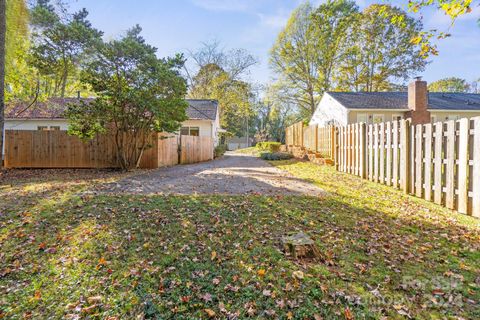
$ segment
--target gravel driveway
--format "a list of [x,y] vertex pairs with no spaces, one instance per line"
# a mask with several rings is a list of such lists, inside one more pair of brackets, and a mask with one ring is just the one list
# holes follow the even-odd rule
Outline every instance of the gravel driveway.
[[213,161],[188,165],[181,165],[153,170],[143,174],[130,177],[116,183],[108,184],[103,187],[105,192],[124,193],[155,194],[159,193],[168,194],[249,194],[276,195],[301,195],[320,196],[324,194],[323,190],[303,180],[295,178],[288,173],[272,166],[260,158],[232,153],[228,153],[223,157]]

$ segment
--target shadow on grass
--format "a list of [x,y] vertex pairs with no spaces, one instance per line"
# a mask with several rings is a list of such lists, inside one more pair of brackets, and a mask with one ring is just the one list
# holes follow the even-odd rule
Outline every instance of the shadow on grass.
[[[28,217],[27,221],[8,221],[0,217],[2,225],[14,225],[1,240],[2,249],[0,273],[0,309],[8,317],[56,318],[79,317],[104,318],[111,315],[120,318],[149,317],[156,318],[208,318],[205,308],[212,310],[219,317],[289,317],[302,319],[320,315],[327,319],[343,318],[347,311],[359,318],[379,318],[384,315],[395,317],[408,314],[415,318],[449,315],[470,318],[478,317],[478,288],[472,286],[478,273],[478,233],[457,226],[440,228],[435,224],[373,209],[373,205],[338,191],[325,199],[303,196],[169,196],[97,195],[71,196]],[[314,237],[324,256],[324,262],[316,264],[295,263],[284,256],[280,249],[280,238],[288,232],[303,231]]]

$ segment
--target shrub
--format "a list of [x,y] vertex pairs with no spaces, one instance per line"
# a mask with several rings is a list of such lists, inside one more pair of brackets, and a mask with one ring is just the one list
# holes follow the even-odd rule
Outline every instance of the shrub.
[[223,156],[227,150],[227,145],[223,144],[216,146],[214,150],[214,157],[217,158]]
[[287,160],[293,158],[293,155],[283,152],[275,152],[273,153],[267,152],[261,154],[261,158],[265,160],[273,161],[282,160]]
[[270,142],[261,142],[257,143],[256,148],[262,151],[267,151],[271,153],[277,152],[280,150],[281,144],[280,142],[274,142],[268,141]]

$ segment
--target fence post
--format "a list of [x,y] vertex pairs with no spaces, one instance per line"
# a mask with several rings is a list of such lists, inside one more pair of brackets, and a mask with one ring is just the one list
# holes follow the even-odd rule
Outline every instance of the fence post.
[[400,129],[400,170],[401,188],[405,194],[409,194],[409,187],[410,183],[409,181],[410,175],[409,177],[410,157],[410,131],[409,129],[410,125],[408,120],[401,120]]
[[359,152],[360,156],[359,162],[360,160],[360,177],[363,179],[367,178],[366,177],[366,160],[367,156],[366,149],[366,124],[364,123],[360,123],[359,130],[360,128],[359,136],[360,148]]

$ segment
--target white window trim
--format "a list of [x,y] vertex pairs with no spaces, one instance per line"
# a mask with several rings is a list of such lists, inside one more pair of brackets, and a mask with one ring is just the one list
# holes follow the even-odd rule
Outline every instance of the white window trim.
[[183,126],[180,128],[180,132],[181,134],[181,130],[185,128],[188,128],[188,135],[191,135],[191,129],[195,129],[198,130],[198,136],[200,136],[200,127],[198,126]]
[[399,113],[395,113],[393,114],[392,115],[392,121],[395,121],[395,118],[400,117],[402,120],[404,116],[402,115],[404,114]]

